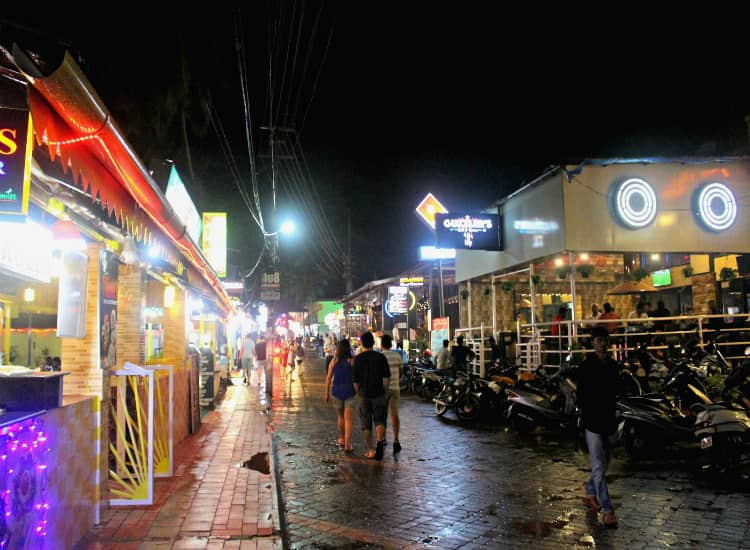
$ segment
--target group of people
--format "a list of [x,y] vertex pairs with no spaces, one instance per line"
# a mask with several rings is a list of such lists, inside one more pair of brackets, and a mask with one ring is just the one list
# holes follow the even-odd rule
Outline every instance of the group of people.
[[[400,426],[399,413],[400,387],[399,383],[403,366],[402,354],[392,350],[393,340],[391,335],[385,333],[381,338],[381,351],[374,351],[375,339],[370,331],[361,334],[359,352],[354,356],[349,338],[342,338],[337,344],[333,355],[328,364],[324,398],[327,403],[332,399],[337,413],[338,442],[347,454],[353,452],[351,437],[354,409],[357,404],[361,429],[367,449],[365,458],[382,461],[386,444],[386,426],[390,415],[393,434],[393,454],[401,452],[399,437]],[[376,434],[373,442],[373,426]]]
[[262,372],[265,378],[265,392],[271,396],[273,385],[273,357],[275,353],[280,359],[281,368],[280,373],[283,380],[289,373],[296,370],[298,376],[302,376],[305,351],[303,341],[293,338],[286,342],[279,336],[267,339],[264,334],[253,335],[252,333],[248,333],[243,336],[239,352],[240,363],[243,374],[243,384],[250,385],[260,385],[261,381],[260,377]]

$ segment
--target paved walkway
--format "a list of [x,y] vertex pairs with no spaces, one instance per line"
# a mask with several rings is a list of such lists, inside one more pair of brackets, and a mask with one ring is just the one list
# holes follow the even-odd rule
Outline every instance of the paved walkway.
[[[78,550],[91,549],[135,550],[150,549],[216,549],[267,550],[282,549],[282,544],[272,448],[268,419],[268,402],[258,386],[243,386],[241,377],[234,379],[234,385],[228,387],[224,398],[204,417],[199,431],[175,447],[175,475],[168,479],[155,479],[155,503],[151,506],[112,508],[102,513],[102,521],[77,546]],[[256,454],[260,454],[251,464],[241,465]],[[248,466],[269,470],[268,474]]]

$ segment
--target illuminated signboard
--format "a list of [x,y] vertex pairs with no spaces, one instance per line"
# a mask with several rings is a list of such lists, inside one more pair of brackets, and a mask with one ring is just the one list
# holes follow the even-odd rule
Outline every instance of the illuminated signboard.
[[435,230],[435,214],[444,214],[448,213],[447,208],[438,201],[436,197],[429,192],[426,197],[422,200],[416,209],[416,212],[420,219],[425,223],[433,230]]
[[484,214],[464,213],[462,214],[436,214],[436,243],[439,248],[448,248],[500,251],[499,215],[495,214]]
[[30,183],[30,164],[33,141],[31,116],[27,110],[0,108],[0,214],[26,215],[28,211],[28,206]]
[[657,210],[657,201],[655,192],[651,185],[643,179],[637,178],[630,178],[616,185],[613,197],[614,203],[614,210],[621,223],[626,227],[632,229],[639,229],[647,226],[654,220]]
[[226,277],[227,267],[227,215],[225,212],[203,213],[203,236],[202,249],[207,259],[219,277]]
[[400,277],[400,285],[408,287],[417,286],[424,286],[424,277],[420,276],[415,277]]
[[165,194],[166,199],[172,207],[179,218],[186,226],[188,235],[190,236],[194,243],[199,243],[201,228],[201,218],[180,177],[175,167],[172,165]]
[[423,261],[449,259],[455,259],[456,255],[456,251],[454,248],[448,249],[444,249],[433,246],[419,246],[419,259]]
[[408,312],[409,305],[408,294],[408,287],[402,286],[390,286],[389,288],[388,311],[392,314],[403,314]]
[[[0,220],[0,271],[6,270],[45,283],[50,281],[52,274],[53,236],[50,230],[28,218],[14,217],[7,220]],[[17,237],[23,234],[23,238]]]
[[724,184],[717,182],[712,182],[699,187],[693,195],[693,208],[696,219],[706,228],[716,232],[725,230],[732,226],[736,218],[737,212],[737,203],[733,192]]

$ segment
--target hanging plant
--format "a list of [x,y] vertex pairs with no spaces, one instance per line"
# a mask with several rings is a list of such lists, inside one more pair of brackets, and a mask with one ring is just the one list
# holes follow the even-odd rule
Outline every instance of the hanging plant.
[[590,264],[582,264],[576,267],[577,271],[583,278],[587,278],[592,274],[594,270],[594,266]]
[[531,278],[532,281],[535,286],[540,286],[542,281],[541,277],[542,276],[538,274],[534,274]]
[[463,300],[467,299],[469,295],[469,291],[465,289],[463,290],[461,290],[460,295]]
[[484,295],[487,296],[491,293],[491,289],[486,287],[483,292]]
[[557,276],[561,279],[564,279],[569,276],[569,275],[571,271],[569,266],[563,266],[556,269]]
[[688,278],[692,276],[694,272],[694,268],[692,266],[688,265],[689,266],[684,267],[682,271],[684,277]]
[[720,280],[731,280],[737,277],[738,273],[736,269],[729,267],[723,267],[720,272]]
[[511,291],[513,288],[513,283],[509,281],[503,281],[500,285],[502,291],[507,293]]
[[640,281],[646,278],[649,274],[648,270],[645,269],[641,267],[637,268],[631,272],[631,276],[633,280],[638,281]]

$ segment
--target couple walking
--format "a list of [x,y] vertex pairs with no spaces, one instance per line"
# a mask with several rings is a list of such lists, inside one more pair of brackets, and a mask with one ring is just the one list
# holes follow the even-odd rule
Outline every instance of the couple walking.
[[[349,340],[343,339],[338,344],[333,358],[329,363],[326,381],[325,399],[326,403],[333,397],[338,419],[339,442],[347,453],[352,452],[351,437],[352,419],[356,396],[358,396],[359,414],[361,428],[367,447],[366,458],[378,460],[382,460],[386,441],[386,429],[387,415],[391,415],[394,441],[393,446],[394,455],[401,451],[399,439],[400,422],[398,414],[399,404],[399,382],[402,365],[401,355],[391,350],[393,338],[389,335],[383,335],[381,342],[383,353],[373,351],[374,337],[369,331],[361,336],[362,351],[352,359]],[[373,448],[372,428],[374,424],[376,435],[376,444]]]

